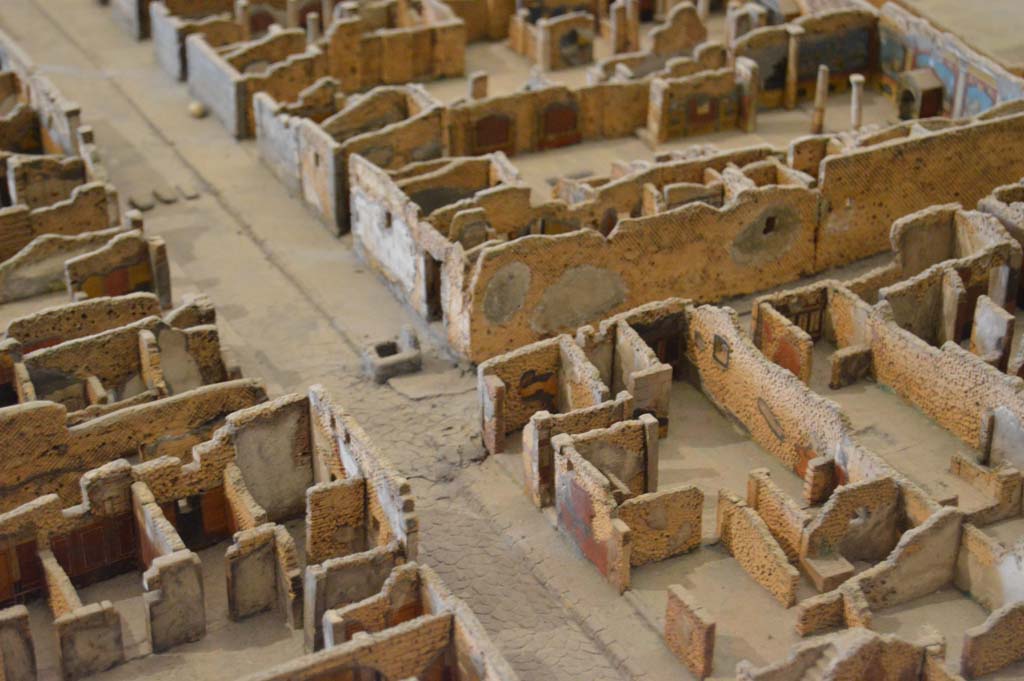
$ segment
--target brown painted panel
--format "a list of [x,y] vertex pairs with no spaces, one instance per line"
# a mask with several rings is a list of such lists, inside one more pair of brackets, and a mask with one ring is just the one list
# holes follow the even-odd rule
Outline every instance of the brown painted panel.
[[200,506],[202,515],[203,533],[207,539],[229,535],[231,531],[229,518],[230,514],[224,493],[223,486],[219,486],[202,493],[200,500]]
[[96,523],[83,529],[78,536],[82,552],[85,570],[90,571],[102,568],[105,564],[106,545],[104,528],[101,523]]
[[5,548],[0,554],[0,603],[8,601],[14,596],[14,572],[11,565],[10,552]]
[[37,544],[35,540],[19,545],[16,550],[16,554],[18,562],[19,580],[23,590],[27,588],[35,588],[41,586],[45,580],[41,562],[39,558]]
[[478,120],[474,127],[474,137],[473,141],[474,153],[478,154],[501,151],[511,155],[514,150],[513,127],[511,119],[507,116],[500,114],[492,114]]
[[582,135],[579,129],[578,120],[578,113],[575,107],[569,104],[561,103],[555,103],[548,106],[542,113],[540,149],[563,147],[579,143],[582,139]]

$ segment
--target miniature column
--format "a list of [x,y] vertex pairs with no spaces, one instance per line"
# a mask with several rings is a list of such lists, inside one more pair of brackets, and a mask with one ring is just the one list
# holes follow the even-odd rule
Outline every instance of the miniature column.
[[627,18],[626,27],[626,31],[628,46],[627,51],[635,51],[640,49],[639,41],[640,29],[640,4],[639,0],[626,0],[626,14]]
[[311,45],[317,42],[321,36],[321,25],[319,12],[311,12],[306,15],[306,21],[307,43]]
[[863,105],[863,96],[865,77],[860,74],[854,74],[850,76],[851,90],[851,125],[852,129],[856,130],[860,129],[862,125]]
[[551,62],[550,35],[549,23],[547,18],[540,18],[536,23],[536,56],[537,66],[542,70],[551,70],[552,66]]
[[829,92],[829,68],[825,65],[819,65],[815,94],[814,107],[811,132],[814,134],[822,134],[824,127],[825,113],[827,100]]
[[322,28],[326,29],[332,22],[335,0],[322,0],[321,7]]
[[725,37],[727,46],[731,46],[733,42],[737,39],[736,23],[740,12],[741,4],[738,0],[729,0],[727,4],[726,13]]
[[251,9],[248,0],[237,0],[235,8],[235,20],[241,27],[243,40],[251,40]]
[[706,22],[708,20],[710,13],[710,0],[698,0],[697,7],[697,11],[698,17],[702,22]]
[[468,96],[470,100],[475,100],[487,98],[488,93],[488,75],[486,71],[475,71],[469,75],[468,79],[469,83],[469,89]]
[[294,28],[300,26],[299,9],[299,4],[298,0],[287,0],[286,9],[286,28]]
[[612,49],[614,54],[624,53],[629,51],[629,41],[627,27],[627,11],[625,0],[615,0],[609,7]]
[[797,89],[799,73],[799,44],[800,38],[805,32],[802,26],[787,24],[787,31],[789,36],[786,77],[784,95],[784,109],[795,109],[797,102]]

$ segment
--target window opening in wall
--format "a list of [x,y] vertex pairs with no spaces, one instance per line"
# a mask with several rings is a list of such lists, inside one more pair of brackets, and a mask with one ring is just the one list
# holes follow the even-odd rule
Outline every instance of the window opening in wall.
[[713,341],[713,357],[717,363],[724,368],[728,368],[730,355],[730,347],[727,341],[722,337],[718,335],[715,335]]
[[766,218],[764,227],[762,231],[763,235],[768,235],[774,232],[776,228],[777,224],[777,220],[776,216],[770,216]]
[[385,229],[391,229],[393,225],[393,216],[390,210],[385,210],[384,217],[384,225],[383,225]]

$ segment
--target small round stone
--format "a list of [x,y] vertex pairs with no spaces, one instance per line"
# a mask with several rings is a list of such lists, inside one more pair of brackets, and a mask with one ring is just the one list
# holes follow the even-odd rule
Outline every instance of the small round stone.
[[188,110],[190,115],[195,118],[204,118],[208,113],[207,107],[201,102],[193,100],[189,103]]

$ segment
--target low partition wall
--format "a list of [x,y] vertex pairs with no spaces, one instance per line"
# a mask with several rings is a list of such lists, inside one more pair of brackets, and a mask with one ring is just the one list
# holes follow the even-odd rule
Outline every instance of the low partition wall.
[[267,523],[237,532],[225,554],[229,618],[237,621],[267,610],[276,609],[284,613],[288,625],[293,628],[301,627],[303,598],[302,593],[303,579],[293,538],[284,526]]
[[63,678],[71,681],[106,670],[123,662],[125,658],[120,615],[109,601],[83,605],[63,568],[50,550],[41,550],[38,554],[45,580],[50,608],[53,614]]
[[796,568],[792,566],[786,554],[773,537],[768,527],[757,512],[739,498],[725,490],[719,492],[717,511],[717,528],[721,543],[751,577],[770,593],[787,609],[796,603],[796,590],[800,575]]
[[140,560],[145,570],[143,575],[144,603],[147,616],[147,628],[153,652],[163,652],[177,645],[202,639],[206,632],[205,607],[202,568],[198,555],[187,549],[174,527],[167,519],[148,486],[141,481],[131,485],[133,511],[135,516],[140,546]]
[[597,368],[591,364],[582,350],[565,334],[552,339],[532,344],[482,363],[478,368],[478,379],[482,401],[482,421],[485,445],[492,454],[503,451],[505,437],[526,425],[533,414],[541,410],[564,413],[583,408],[592,407],[608,400],[611,392],[601,380]]
[[37,664],[30,626],[28,609],[23,605],[16,605],[0,611],[0,670],[5,681],[37,681]]
[[657,421],[648,414],[638,420],[621,422],[610,427],[578,435],[559,434],[550,440],[554,451],[554,503],[559,529],[573,540],[580,550],[621,593],[629,587],[631,567],[661,560],[695,549],[700,545],[703,495],[696,487],[689,486],[655,492],[656,477],[649,474],[650,467],[657,467]]

